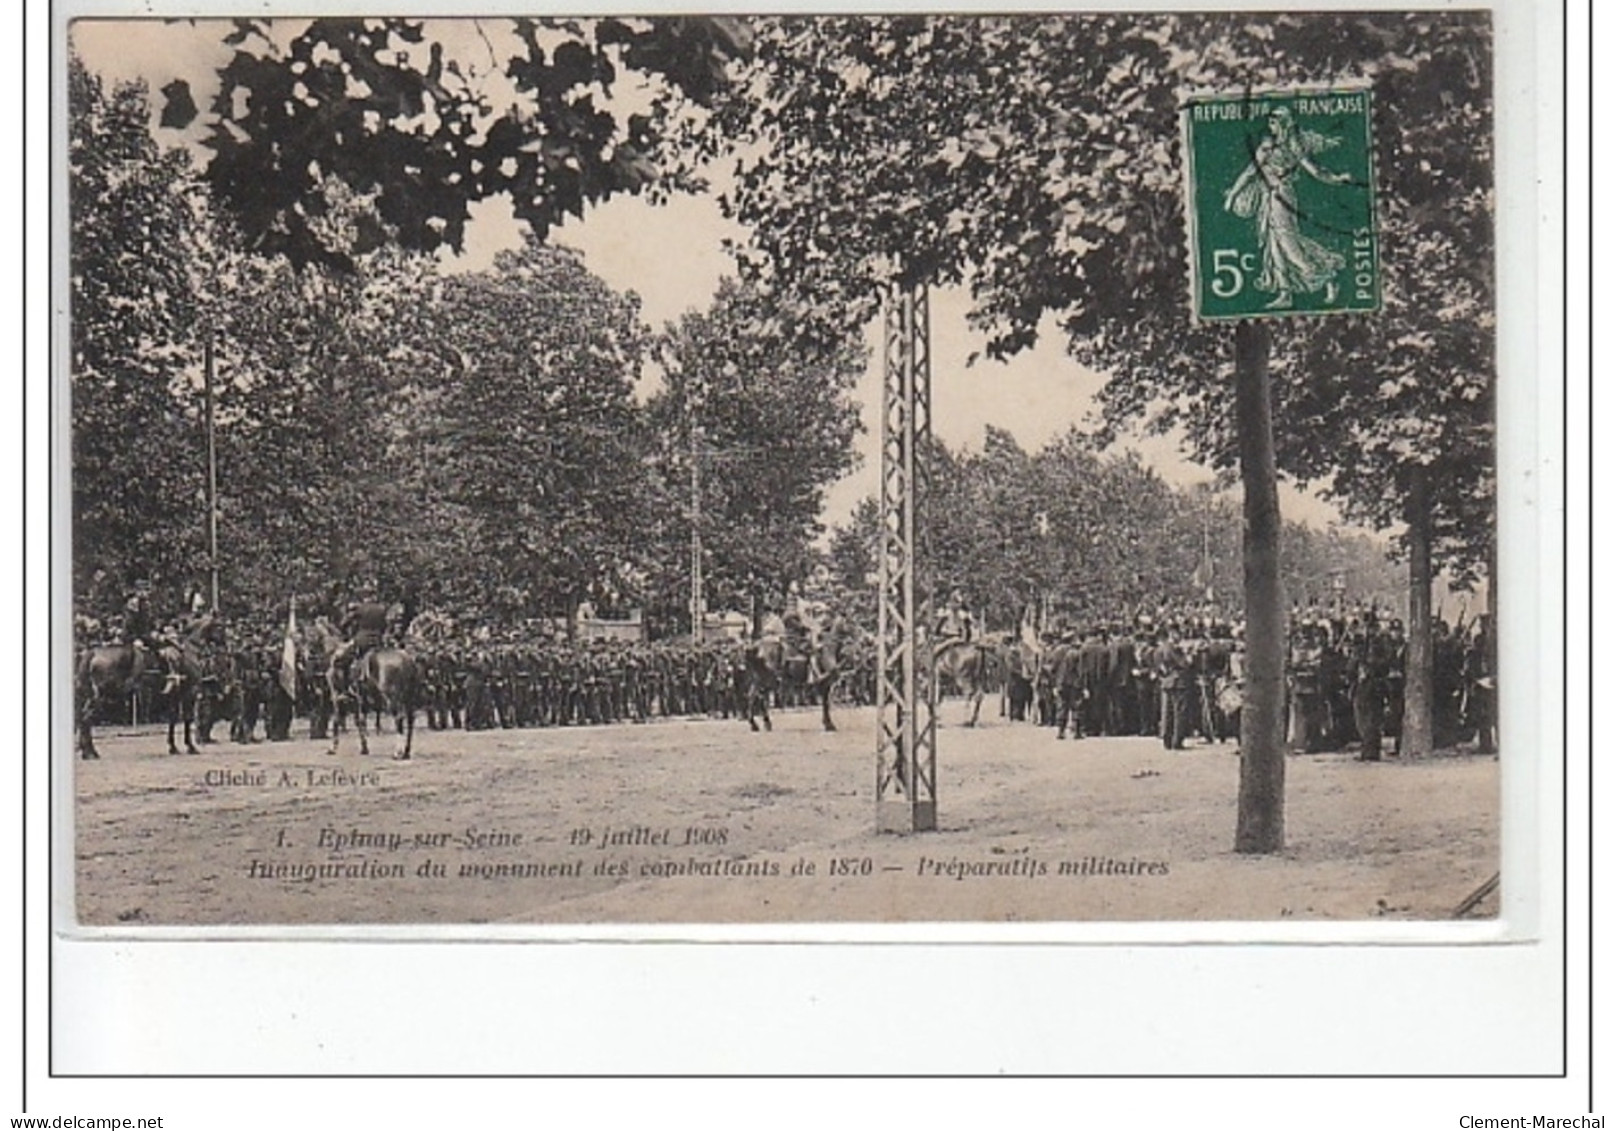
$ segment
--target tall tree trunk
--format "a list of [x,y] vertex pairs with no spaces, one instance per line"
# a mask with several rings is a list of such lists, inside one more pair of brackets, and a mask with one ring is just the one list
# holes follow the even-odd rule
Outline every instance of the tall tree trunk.
[[1240,742],[1241,761],[1235,851],[1242,853],[1275,853],[1284,845],[1284,669],[1287,638],[1279,552],[1280,521],[1272,430],[1268,364],[1270,330],[1261,320],[1245,320],[1235,326],[1235,408],[1244,502],[1243,566],[1246,619],[1246,671]]
[[1401,753],[1408,758],[1428,756],[1433,748],[1433,657],[1432,612],[1431,523],[1428,471],[1423,465],[1416,465],[1411,469],[1405,515],[1408,531],[1408,613],[1404,711],[1402,723]]

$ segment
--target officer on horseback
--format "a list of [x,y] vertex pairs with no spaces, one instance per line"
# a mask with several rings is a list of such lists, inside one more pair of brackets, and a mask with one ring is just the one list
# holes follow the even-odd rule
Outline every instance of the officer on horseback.
[[141,649],[150,650],[154,647],[155,619],[151,612],[145,592],[137,586],[124,605],[120,628],[121,642]]
[[945,639],[956,639],[968,643],[974,638],[974,619],[961,592],[954,590],[938,619],[938,635]]
[[331,670],[347,676],[372,651],[382,646],[388,626],[389,608],[385,603],[368,599],[350,603],[338,626],[344,642],[335,649],[331,658]]

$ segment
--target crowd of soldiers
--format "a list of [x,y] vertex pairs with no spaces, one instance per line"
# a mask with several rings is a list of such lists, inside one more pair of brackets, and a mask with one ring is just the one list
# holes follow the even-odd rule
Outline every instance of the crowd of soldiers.
[[1057,737],[1158,736],[1169,749],[1182,749],[1192,736],[1214,743],[1237,737],[1241,642],[1238,626],[1211,615],[1183,616],[1141,614],[1129,619],[1098,620],[1080,628],[1057,626],[1047,633],[1040,653],[1032,651],[1025,640],[1005,652],[1007,711],[1012,720],[1032,719],[1036,724],[1056,729]]
[[[335,625],[317,615],[294,640],[295,663],[289,671],[285,625],[224,625],[196,697],[198,741],[213,741],[214,726],[226,720],[233,741],[274,740],[290,739],[294,718],[306,717],[312,739],[327,738],[337,714],[327,673],[351,640],[405,646],[418,661],[421,680],[417,705],[429,729],[484,729],[641,723],[666,717],[744,717],[746,686],[746,641],[570,639],[550,622],[531,621],[499,631],[487,622],[390,608],[386,623],[357,611],[385,606],[350,606]],[[1059,737],[1154,736],[1170,749],[1238,739],[1244,661],[1243,626],[1211,612],[1163,609],[1156,614],[1094,620],[1080,628],[1057,624],[1045,633],[982,635],[981,644],[995,659],[984,676],[987,690],[1001,693],[1008,718],[1053,728]],[[1405,694],[1406,638],[1402,623],[1372,607],[1318,609],[1293,610],[1286,687],[1287,741],[1293,752],[1312,753],[1354,748],[1368,761],[1399,745]],[[1471,740],[1483,751],[1495,750],[1495,682],[1489,621],[1483,616],[1467,627],[1437,618],[1433,625],[1433,740],[1438,747]],[[194,605],[187,617],[159,626],[138,596],[105,623],[79,619],[80,642],[108,638],[160,647],[179,638],[202,611]],[[874,650],[869,641],[849,653],[835,694],[847,706],[874,703],[876,679]],[[939,617],[938,637],[974,636],[974,619],[955,601]],[[805,704],[805,688],[780,687],[778,707]],[[789,616],[772,627],[788,640],[802,638],[804,626]]]
[[[1096,622],[1081,629],[1055,628],[1038,651],[1012,642],[1005,648],[1006,696],[1010,719],[1028,719],[1056,729],[1058,737],[1154,735],[1169,749],[1183,749],[1192,738],[1210,744],[1238,738],[1244,674],[1244,626],[1209,613],[1162,615]],[[1387,747],[1399,750],[1405,702],[1407,643],[1403,623],[1373,607],[1293,610],[1286,673],[1286,739],[1296,754],[1355,749],[1362,760],[1379,760]],[[1489,621],[1483,616],[1468,628],[1439,619],[1433,622],[1432,703],[1433,743],[1439,747],[1473,741],[1481,752],[1495,752],[1495,682]]]
[[[1377,760],[1387,744],[1399,750],[1406,699],[1407,641],[1403,623],[1372,608],[1330,613],[1313,608],[1293,615],[1288,664],[1288,741],[1293,751],[1313,753],[1357,745],[1363,760]],[[1455,625],[1437,617],[1432,623],[1432,742],[1437,748],[1472,741],[1481,753],[1496,751],[1494,644],[1489,618],[1483,615],[1466,627],[1461,618]]]

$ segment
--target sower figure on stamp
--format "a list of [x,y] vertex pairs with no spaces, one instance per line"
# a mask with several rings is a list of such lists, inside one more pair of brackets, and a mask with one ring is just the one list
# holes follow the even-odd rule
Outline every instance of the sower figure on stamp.
[[1238,216],[1255,220],[1261,256],[1261,272],[1254,284],[1258,290],[1276,295],[1267,305],[1270,310],[1291,307],[1295,293],[1325,292],[1325,303],[1334,304],[1337,290],[1336,276],[1345,266],[1345,258],[1302,232],[1295,183],[1298,173],[1304,172],[1325,185],[1350,184],[1350,175],[1322,169],[1312,157],[1338,144],[1338,140],[1296,127],[1291,110],[1281,105],[1268,117],[1268,135],[1258,144],[1251,161],[1224,194],[1224,209]]

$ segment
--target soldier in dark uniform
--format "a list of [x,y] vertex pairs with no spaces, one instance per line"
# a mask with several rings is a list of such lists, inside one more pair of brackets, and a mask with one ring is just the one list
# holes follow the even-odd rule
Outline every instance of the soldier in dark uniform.
[[155,635],[155,619],[150,609],[148,600],[144,592],[136,591],[125,603],[119,627],[120,642],[153,651],[156,646]]
[[1327,708],[1325,698],[1327,690],[1322,680],[1325,646],[1317,626],[1308,620],[1297,627],[1292,644],[1288,671],[1289,687],[1289,709],[1288,744],[1293,753],[1315,753],[1322,749]]
[[296,699],[284,688],[280,677],[283,655],[283,642],[278,644],[271,641],[266,644],[264,654],[264,670],[266,674],[266,696],[265,729],[267,741],[281,742],[290,740],[293,721],[296,708]]
[[1361,624],[1350,642],[1351,701],[1355,728],[1361,744],[1358,759],[1364,761],[1380,761],[1385,721],[1386,680],[1389,670],[1387,642],[1374,621],[1370,619]]
[[509,729],[515,725],[511,707],[513,659],[509,646],[499,646],[492,651],[488,672],[487,685],[489,706],[492,714],[492,725],[499,729]]
[[1107,661],[1109,676],[1106,704],[1106,733],[1114,735],[1131,735],[1137,733],[1135,676],[1137,644],[1135,639],[1121,623],[1108,626]]
[[1007,710],[1010,721],[1025,721],[1033,696],[1033,685],[1025,653],[1021,647],[1012,645],[1005,652]]
[[478,648],[470,654],[464,668],[464,724],[467,731],[489,729],[492,725],[492,711],[488,689],[491,659],[486,649]]
[[646,723],[649,717],[649,707],[644,676],[647,658],[642,646],[634,645],[625,653],[623,668],[623,691],[626,717],[635,723]]
[[1405,709],[1406,659],[1406,642],[1404,626],[1400,620],[1393,619],[1390,623],[1386,635],[1386,657],[1388,665],[1385,684],[1386,690],[1385,735],[1393,740],[1393,753],[1400,754]]
[[1496,709],[1496,686],[1491,619],[1488,615],[1477,617],[1474,633],[1465,652],[1463,670],[1465,681],[1466,709],[1463,716],[1466,728],[1473,730],[1478,751],[1486,755],[1497,751]]
[[1082,694],[1082,736],[1098,736],[1104,734],[1109,715],[1109,704],[1111,689],[1110,661],[1111,655],[1103,626],[1095,626],[1088,630],[1078,650],[1078,676]]
[[1465,648],[1459,633],[1446,620],[1436,620],[1433,628],[1432,705],[1433,742],[1438,747],[1451,746],[1459,740],[1462,727],[1461,709],[1465,702],[1464,685],[1464,670]]
[[310,739],[323,740],[329,736],[329,728],[334,714],[329,677],[331,666],[329,657],[325,654],[323,640],[317,635],[311,635],[299,670],[302,707],[310,722]]
[[[212,646],[205,655],[197,657],[202,661],[200,679],[195,690],[195,740],[198,745],[214,744],[213,728],[221,718],[229,718],[232,736],[236,733],[236,714],[239,704],[235,657],[237,640],[234,627],[214,618],[209,634]],[[206,613],[192,613],[192,628],[199,624]],[[170,633],[177,642],[178,631]]]
[[1058,706],[1056,713],[1057,739],[1065,739],[1068,727],[1073,738],[1083,738],[1087,689],[1084,684],[1081,660],[1082,645],[1075,634],[1056,633],[1056,642],[1052,657],[1052,682]]
[[1231,633],[1226,625],[1215,622],[1208,626],[1207,635],[1199,644],[1196,655],[1195,678],[1201,728],[1207,741],[1220,743],[1232,735],[1232,730],[1219,702],[1219,696],[1230,676],[1230,663],[1233,647]]
[[587,724],[598,725],[609,721],[609,656],[606,652],[606,642],[598,639],[591,642],[590,648],[585,654],[584,680]]
[[565,702],[563,725],[580,725],[587,720],[587,675],[584,654],[575,642],[568,645],[563,654],[563,675]]
[[1319,749],[1340,750],[1359,738],[1353,701],[1353,646],[1347,635],[1376,631],[1374,614],[1367,611],[1350,622],[1321,620],[1317,629],[1322,640],[1318,663],[1318,680],[1323,708],[1322,732],[1318,743]]
[[378,601],[362,601],[351,604],[338,627],[346,641],[337,649],[331,660],[333,670],[341,670],[343,675],[351,677],[355,666],[371,651],[383,645],[388,626],[388,606]]
[[1048,635],[1041,666],[1034,684],[1034,702],[1039,726],[1054,727],[1060,722],[1062,707],[1059,679],[1060,675],[1059,664],[1066,647],[1065,635],[1058,629],[1052,629]]
[[1154,650],[1153,658],[1161,699],[1160,736],[1165,747],[1170,750],[1180,750],[1184,748],[1188,724],[1189,686],[1192,676],[1189,657],[1184,651],[1179,630],[1174,627],[1168,629],[1164,640]]
[[1137,725],[1133,733],[1140,736],[1159,736],[1159,723],[1161,712],[1158,676],[1154,666],[1157,634],[1153,622],[1146,618],[1139,623],[1134,663],[1134,690],[1136,698],[1135,715]]
[[256,641],[249,638],[238,640],[238,646],[231,650],[229,661],[232,688],[233,708],[230,727],[230,739],[237,744],[245,744],[256,741],[256,730],[261,708],[262,683],[261,678],[261,664],[257,654]]

